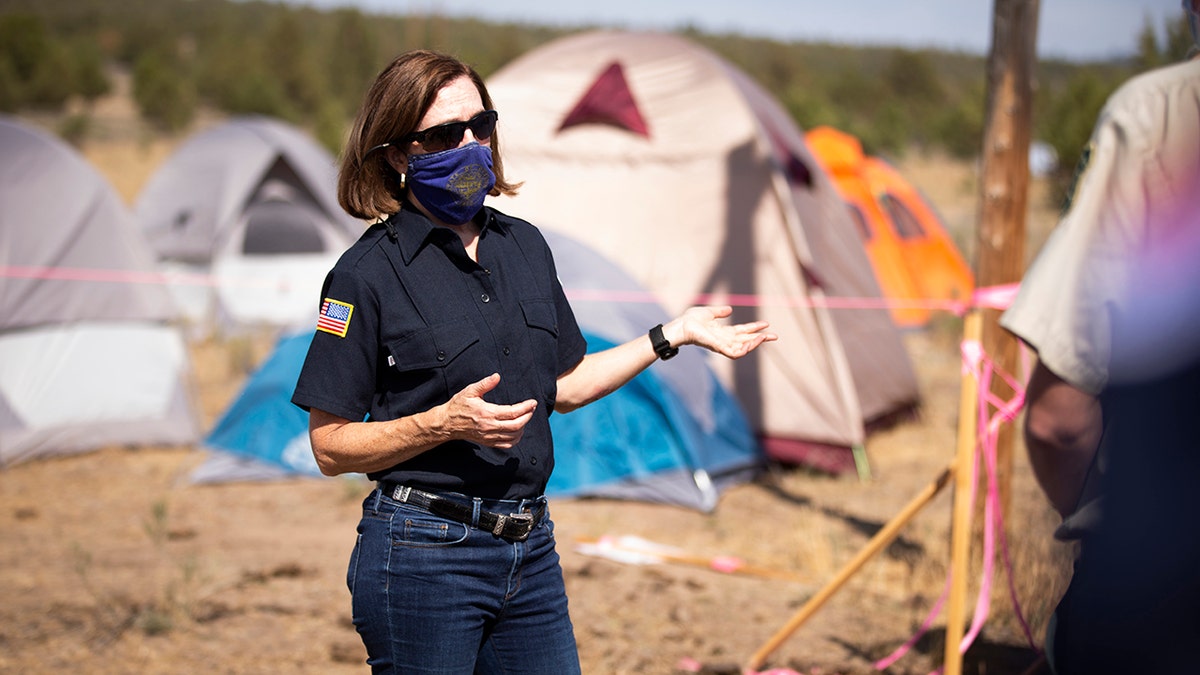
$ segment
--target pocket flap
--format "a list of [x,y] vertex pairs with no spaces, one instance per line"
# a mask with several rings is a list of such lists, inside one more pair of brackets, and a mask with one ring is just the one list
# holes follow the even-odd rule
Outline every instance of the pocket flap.
[[408,334],[388,343],[391,365],[402,371],[444,367],[470,346],[480,340],[473,324],[468,318],[463,317],[454,321],[432,326]]
[[521,302],[522,311],[527,325],[545,330],[557,336],[558,332],[557,321],[557,313],[553,301],[548,299],[541,300],[526,300]]

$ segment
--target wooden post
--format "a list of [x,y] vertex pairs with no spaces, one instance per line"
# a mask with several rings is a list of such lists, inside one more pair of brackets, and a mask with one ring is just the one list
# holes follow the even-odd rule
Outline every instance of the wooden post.
[[[957,448],[955,463],[955,483],[951,535],[950,587],[947,604],[944,661],[944,675],[961,675],[962,655],[959,649],[964,633],[970,557],[970,544],[973,537],[973,515],[971,501],[975,471],[973,471],[977,447],[979,386],[975,373],[964,370],[961,379],[960,402],[958,417]],[[974,309],[966,317],[964,324],[964,343],[979,342],[981,333],[981,313]]]
[[[1036,40],[1039,0],[994,0],[993,37],[987,64],[988,101],[983,143],[978,225],[977,286],[985,287],[1008,284],[1021,280],[1025,267],[1025,222],[1028,199],[1029,170],[1028,159],[1031,137],[1033,71],[1036,63]],[[983,320],[982,346],[1000,369],[1018,375],[1019,346],[1016,340],[998,325],[999,310],[985,309]],[[1013,424],[1000,428],[997,444],[997,471],[1002,515],[1008,516],[1013,455]],[[999,378],[994,378],[991,391],[1002,400],[1009,400],[1015,393]]]
[[[993,42],[988,61],[988,102],[983,147],[976,278],[979,288],[1018,282],[1024,272],[1025,222],[1029,179],[1028,156],[1031,138],[1032,86],[1039,0],[994,0]],[[952,525],[951,591],[948,602],[944,671],[947,675],[961,675],[962,657],[959,650],[965,627],[966,596],[974,513],[970,509],[971,480],[977,430],[978,383],[971,377],[963,377],[956,460],[856,555],[833,580],[814,596],[743,665],[743,672],[755,672],[776,648],[822,606],[862,565],[897,535],[900,528],[944,486],[952,475],[955,479],[955,500]],[[978,341],[999,367],[1010,373],[1017,373],[1018,344],[998,325],[998,310],[974,310],[965,318],[964,339]],[[1002,427],[998,441],[998,467],[1002,514],[1007,515],[1011,482],[1012,430]],[[1001,380],[991,391],[1007,401],[1013,394]]]

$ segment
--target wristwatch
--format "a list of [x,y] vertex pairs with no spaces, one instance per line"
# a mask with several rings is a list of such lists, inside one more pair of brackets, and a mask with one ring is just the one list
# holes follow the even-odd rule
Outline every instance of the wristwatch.
[[679,351],[677,347],[673,347],[663,334],[663,324],[659,324],[649,330],[649,336],[655,352],[661,360],[668,360],[675,356]]

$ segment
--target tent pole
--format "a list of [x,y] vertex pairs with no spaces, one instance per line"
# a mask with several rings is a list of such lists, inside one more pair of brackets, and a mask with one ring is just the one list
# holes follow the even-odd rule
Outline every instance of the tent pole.
[[956,474],[956,463],[951,463],[898,514],[874,535],[857,555],[840,570],[836,577],[817,593],[773,636],[756,651],[743,668],[743,672],[756,672],[771,654],[813,614],[873,556],[892,542],[902,528],[949,483],[951,476]]

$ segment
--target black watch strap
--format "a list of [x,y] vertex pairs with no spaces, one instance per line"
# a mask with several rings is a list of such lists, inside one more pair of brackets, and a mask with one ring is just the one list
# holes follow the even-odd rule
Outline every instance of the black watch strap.
[[654,350],[660,359],[667,360],[678,354],[678,348],[672,346],[668,340],[664,337],[662,324],[658,324],[649,330],[649,337],[652,343]]

